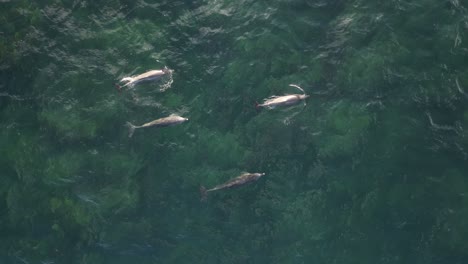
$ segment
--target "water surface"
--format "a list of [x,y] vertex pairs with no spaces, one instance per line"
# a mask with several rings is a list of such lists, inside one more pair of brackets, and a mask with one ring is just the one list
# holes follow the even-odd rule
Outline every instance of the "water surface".
[[[409,263],[467,263],[468,171],[467,163],[468,89],[468,11],[464,1],[374,1],[276,0],[116,1],[6,1],[0,1],[0,220],[0,260],[5,263]],[[253,105],[270,96],[297,92],[290,84],[302,86],[310,96],[306,105],[257,112]],[[147,83],[119,93],[114,86],[121,78],[166,66],[174,70],[173,79]],[[200,202],[199,186],[213,187],[245,171],[267,173],[261,180],[241,188],[210,193],[205,203]],[[137,130],[130,140],[125,123],[141,124],[175,113],[190,119],[176,127]]]

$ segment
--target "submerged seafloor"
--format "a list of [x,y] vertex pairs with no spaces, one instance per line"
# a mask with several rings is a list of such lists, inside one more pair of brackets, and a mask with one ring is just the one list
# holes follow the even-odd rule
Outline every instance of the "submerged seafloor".
[[[296,263],[374,264],[383,263],[468,263],[468,92],[468,5],[460,0],[383,1],[295,0],[96,1],[10,1],[0,2],[0,263]],[[160,82],[148,83],[120,93],[113,86],[122,77],[168,66],[175,71],[169,88]],[[269,96],[296,92],[289,84],[299,84],[311,96],[305,105],[257,112],[253,104]],[[199,202],[199,185],[212,187],[244,172],[266,172],[266,177],[241,188],[210,193],[206,202]],[[176,127],[137,130],[129,140],[125,122],[140,124],[174,113],[189,117],[189,121]]]

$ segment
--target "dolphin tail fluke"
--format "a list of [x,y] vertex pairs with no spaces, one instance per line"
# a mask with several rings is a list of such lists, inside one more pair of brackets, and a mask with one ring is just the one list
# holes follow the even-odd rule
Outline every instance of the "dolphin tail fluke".
[[137,127],[129,122],[127,122],[126,125],[127,126],[129,130],[128,137],[131,138],[133,136],[134,132]]
[[207,197],[207,190],[204,186],[200,186],[200,191],[201,201],[206,201]]
[[130,83],[134,81],[134,78],[130,77],[125,77],[121,79],[120,82],[125,82]]
[[116,89],[120,92],[121,92],[122,88],[123,87],[118,84],[115,84]]
[[255,109],[258,111],[256,112],[260,111],[261,106],[256,100],[254,107],[255,105]]
[[123,88],[127,86],[132,87],[134,83],[134,78],[130,77],[126,77],[122,79],[121,78],[120,82],[127,82],[123,85],[119,85],[119,84],[114,85],[116,86],[117,90],[121,91],[122,89]]

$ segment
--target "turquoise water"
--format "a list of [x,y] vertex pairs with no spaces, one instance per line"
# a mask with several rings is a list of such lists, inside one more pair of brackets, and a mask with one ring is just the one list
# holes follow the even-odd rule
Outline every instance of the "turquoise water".
[[[44,1],[0,1],[0,263],[339,263],[425,263],[468,263],[468,132],[468,7],[465,1],[422,0],[418,1],[258,0],[129,1],[125,0],[89,1]],[[270,96],[297,92],[290,84],[299,84],[310,96],[305,105],[257,111],[253,105]],[[119,93],[114,86],[121,78],[165,67],[175,70],[172,78],[145,83]],[[209,193],[206,203],[200,201],[199,186],[214,187],[246,171],[267,173],[256,182],[237,188]],[[190,119],[175,127],[138,129],[130,139],[125,123],[141,124],[175,113]]]

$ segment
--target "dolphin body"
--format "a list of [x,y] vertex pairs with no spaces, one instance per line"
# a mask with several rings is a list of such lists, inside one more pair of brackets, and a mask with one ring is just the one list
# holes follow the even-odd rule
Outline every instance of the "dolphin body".
[[166,67],[165,67],[161,70],[153,70],[143,73],[139,75],[129,77],[125,77],[120,80],[120,82],[126,82],[125,84],[121,86],[117,84],[116,84],[118,91],[127,86],[132,87],[142,82],[156,80],[167,74],[168,75],[172,74],[174,70],[171,70]]
[[170,115],[170,116],[158,119],[152,121],[139,126],[136,126],[129,122],[126,123],[127,127],[129,128],[129,132],[128,137],[132,137],[135,130],[135,129],[139,128],[154,127],[164,127],[171,126],[183,123],[183,122],[188,121],[188,118],[186,118],[173,114]]
[[250,173],[246,172],[242,174],[235,178],[231,179],[224,183],[216,186],[210,189],[207,189],[203,186],[200,187],[201,200],[203,201],[206,200],[207,193],[213,191],[231,188],[241,186],[248,183],[258,180],[261,177],[265,175],[265,173]]
[[264,107],[268,109],[273,109],[279,106],[288,106],[296,104],[302,101],[304,101],[304,105],[305,104],[305,100],[310,96],[306,94],[305,94],[304,90],[298,86],[294,84],[292,84],[288,85],[297,88],[303,92],[303,94],[289,94],[281,96],[272,96],[264,100],[264,102],[260,104],[256,103],[256,108]]

